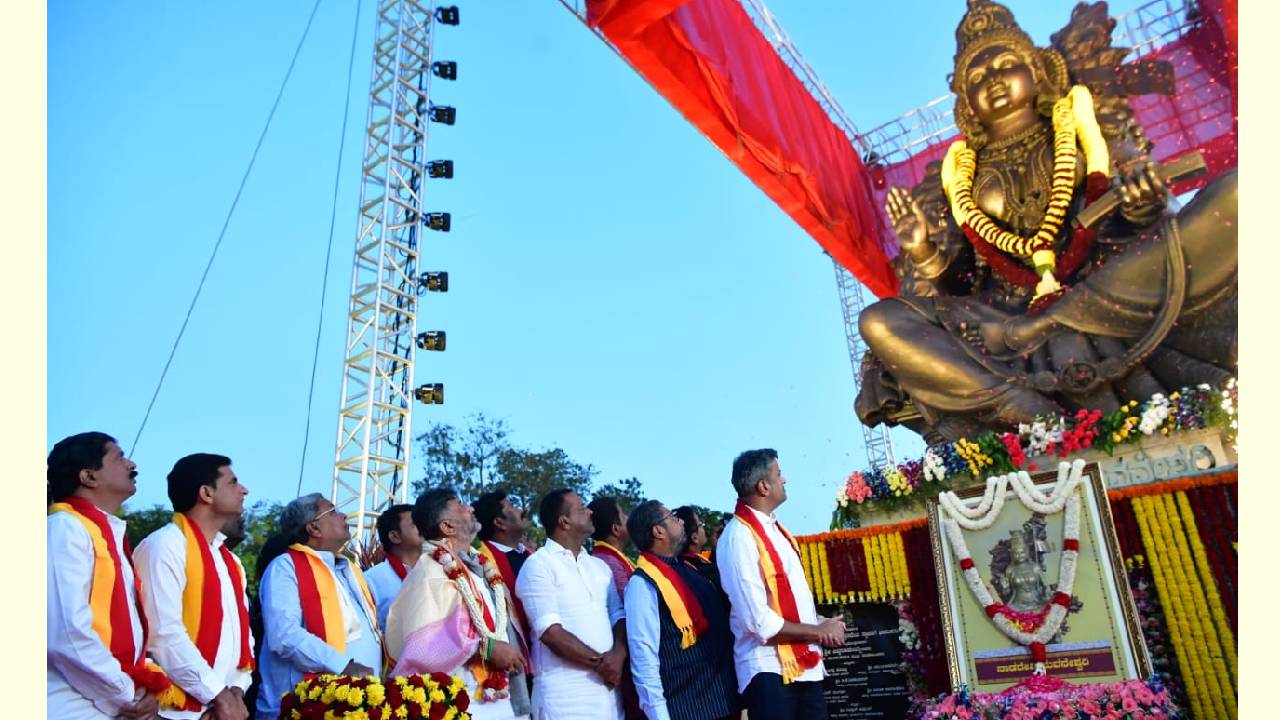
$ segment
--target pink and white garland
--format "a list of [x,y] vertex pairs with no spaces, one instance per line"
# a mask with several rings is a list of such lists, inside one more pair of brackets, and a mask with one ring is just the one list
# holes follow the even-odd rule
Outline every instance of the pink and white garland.
[[[939,494],[939,502],[944,512],[943,527],[969,587],[988,616],[1006,636],[1031,650],[1037,674],[1044,675],[1046,656],[1045,645],[1059,630],[1070,605],[1078,558],[1081,503],[1077,489],[1082,477],[1085,462],[1077,458],[1073,463],[1059,462],[1058,479],[1048,494],[1041,493],[1026,471],[988,478],[985,492],[978,506],[971,509],[951,491]],[[1038,613],[1020,613],[997,601],[979,574],[967,547],[962,528],[973,530],[988,529],[999,515],[1010,485],[1023,505],[1034,512],[1046,515],[1064,512],[1063,539],[1057,590],[1047,605]]]

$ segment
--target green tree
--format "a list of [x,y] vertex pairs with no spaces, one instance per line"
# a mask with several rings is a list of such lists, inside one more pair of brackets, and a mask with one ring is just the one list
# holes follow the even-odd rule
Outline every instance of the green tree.
[[602,484],[593,492],[593,498],[602,497],[615,497],[624,510],[629,513],[641,502],[646,499],[642,486],[636,477],[630,477],[615,482]]
[[537,507],[544,495],[554,489],[566,487],[581,495],[586,495],[597,471],[590,464],[584,465],[573,461],[563,449],[553,448],[543,451],[533,451],[509,448],[498,457],[497,467],[502,487],[532,513],[536,513]]
[[467,426],[461,431],[449,424],[437,423],[416,438],[421,445],[425,461],[424,476],[412,486],[416,495],[431,487],[449,484],[465,497],[474,498],[495,487],[500,479],[498,461],[502,453],[510,449],[507,437],[509,432],[504,420],[491,418],[479,412],[467,418]]
[[[245,509],[246,537],[233,551],[240,559],[245,569],[249,594],[256,595],[256,564],[263,542],[275,531],[283,505],[278,502],[260,501]],[[122,509],[120,516],[127,522],[126,535],[134,548],[147,536],[172,521],[173,509],[159,505],[154,506],[137,510]]]

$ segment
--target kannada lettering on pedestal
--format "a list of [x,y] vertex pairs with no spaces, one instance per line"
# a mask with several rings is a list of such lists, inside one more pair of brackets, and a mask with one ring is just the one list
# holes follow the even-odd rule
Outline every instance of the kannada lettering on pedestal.
[[902,647],[899,637],[898,613],[892,605],[880,603],[860,603],[848,605],[828,605],[819,607],[820,613],[828,617],[842,612],[846,623],[846,642],[844,647],[824,650],[824,662],[828,675],[823,685],[829,720],[898,720],[906,715],[910,700],[908,681],[900,667]]

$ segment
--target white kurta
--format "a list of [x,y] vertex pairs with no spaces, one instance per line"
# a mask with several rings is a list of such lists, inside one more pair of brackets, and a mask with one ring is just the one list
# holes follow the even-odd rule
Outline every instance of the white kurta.
[[523,604],[531,626],[534,685],[532,704],[534,720],[622,720],[620,692],[607,688],[597,673],[562,659],[542,642],[541,636],[550,626],[558,624],[597,652],[607,652],[613,645],[613,626],[624,617],[623,607],[609,567],[602,561],[581,550],[576,555],[549,538],[524,564],[517,580],[517,593]]
[[[135,552],[135,563],[143,581],[144,605],[150,627],[149,652],[173,682],[205,706],[228,685],[248,690],[252,673],[237,670],[241,646],[240,603],[245,601],[243,593],[237,596],[220,549],[225,537],[221,532],[215,534],[210,549],[221,592],[222,620],[218,648],[211,667],[191,640],[183,620],[183,595],[187,582],[187,542],[182,530],[173,522],[154,532],[142,541]],[[204,711],[163,710],[160,716],[177,720],[197,720]],[[244,577],[239,561],[233,557],[240,576]],[[254,641],[250,633],[249,646],[253,647]]]
[[[92,539],[80,521],[68,513],[56,512],[47,517],[47,716],[59,720],[96,720],[115,717],[121,707],[134,701],[135,686],[93,628],[89,603],[94,564]],[[135,647],[141,647],[143,636],[134,587],[134,573],[128,562],[122,562],[123,583],[127,596]],[[125,521],[107,513],[112,536],[106,540],[113,543],[119,557],[124,558]],[[116,632],[127,631],[117,627]]]

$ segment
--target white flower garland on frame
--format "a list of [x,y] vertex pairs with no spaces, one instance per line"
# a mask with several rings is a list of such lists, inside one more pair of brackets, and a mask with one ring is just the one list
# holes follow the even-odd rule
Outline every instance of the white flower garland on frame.
[[[1044,645],[1059,631],[1069,609],[1064,605],[1051,601],[1043,621],[1031,632],[1024,630],[1002,612],[1006,606],[996,602],[987,584],[983,581],[971,556],[961,528],[984,529],[992,525],[999,513],[1007,486],[1012,485],[1019,499],[1029,510],[1046,515],[1064,511],[1063,544],[1057,591],[1070,597],[1073,590],[1078,559],[1081,501],[1077,489],[1083,475],[1084,461],[1079,459],[1069,464],[1064,461],[1059,464],[1059,476],[1048,496],[1038,490],[1026,471],[988,478],[986,491],[977,508],[969,509],[953,491],[939,495],[940,504],[944,511],[943,528],[971,591],[1002,633],[1023,646]],[[1036,674],[1045,674],[1044,661],[1036,660]]]

